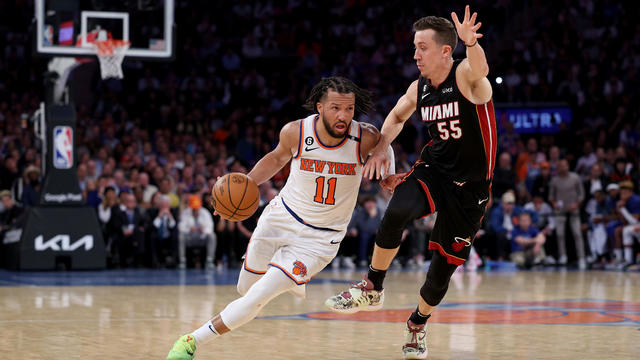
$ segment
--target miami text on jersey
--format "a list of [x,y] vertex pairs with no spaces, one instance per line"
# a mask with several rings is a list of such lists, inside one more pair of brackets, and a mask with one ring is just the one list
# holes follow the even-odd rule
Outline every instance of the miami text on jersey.
[[458,101],[455,101],[444,104],[440,104],[431,106],[425,106],[421,107],[421,113],[423,121],[433,121],[445,119],[459,116],[459,106]]

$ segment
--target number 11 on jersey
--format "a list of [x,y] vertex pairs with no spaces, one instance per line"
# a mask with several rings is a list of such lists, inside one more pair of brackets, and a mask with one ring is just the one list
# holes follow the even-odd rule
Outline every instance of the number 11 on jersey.
[[316,189],[314,199],[315,202],[322,203],[329,205],[335,205],[335,193],[337,178],[329,178],[327,181],[328,189],[326,197],[323,197],[324,193],[325,177],[321,176],[316,178]]

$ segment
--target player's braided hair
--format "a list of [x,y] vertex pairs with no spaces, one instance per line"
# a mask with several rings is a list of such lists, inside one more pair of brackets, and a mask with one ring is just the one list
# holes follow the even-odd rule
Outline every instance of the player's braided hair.
[[350,80],[343,77],[335,76],[333,77],[322,78],[312,89],[309,96],[304,104],[304,108],[311,111],[317,111],[316,104],[325,98],[329,89],[333,90],[341,94],[354,93],[355,97],[355,110],[360,113],[367,114],[373,109],[374,105],[372,98],[372,93],[358,86]]

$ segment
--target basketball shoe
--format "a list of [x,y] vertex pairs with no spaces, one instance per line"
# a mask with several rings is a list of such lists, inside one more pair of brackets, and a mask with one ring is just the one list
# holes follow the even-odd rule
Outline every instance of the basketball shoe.
[[192,360],[194,357],[194,353],[196,349],[195,339],[190,333],[179,338],[174,344],[167,357],[167,360]]
[[334,312],[350,314],[360,311],[376,311],[382,308],[384,300],[384,290],[377,291],[369,280],[365,274],[362,281],[356,284],[352,284],[348,290],[346,291],[331,297],[325,301],[325,305]]
[[406,359],[425,359],[428,353],[426,339],[426,324],[415,324],[410,320],[408,320],[404,333],[405,343],[402,348],[403,358]]

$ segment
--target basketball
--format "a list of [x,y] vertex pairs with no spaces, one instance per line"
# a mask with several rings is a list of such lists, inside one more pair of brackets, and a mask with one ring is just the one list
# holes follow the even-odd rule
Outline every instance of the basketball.
[[229,173],[219,178],[213,187],[212,192],[212,204],[217,213],[224,219],[232,221],[241,221],[250,217],[256,210],[259,204],[259,192],[257,184],[243,173]]

